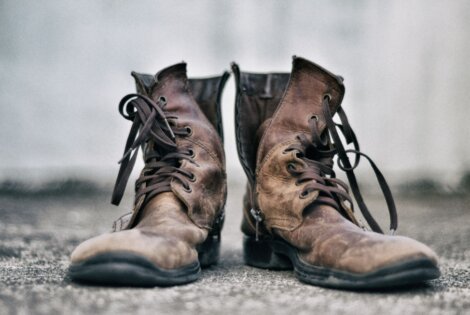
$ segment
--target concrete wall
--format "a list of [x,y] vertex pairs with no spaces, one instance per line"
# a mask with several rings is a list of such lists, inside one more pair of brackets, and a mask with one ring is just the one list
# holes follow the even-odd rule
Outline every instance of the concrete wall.
[[[0,181],[10,178],[33,179],[37,181],[74,176],[112,182],[130,125],[117,113],[117,104],[121,97],[135,89],[129,71],[155,72],[163,67],[182,60],[188,61],[189,75],[196,76],[217,74],[228,68],[231,61],[236,60],[245,71],[289,71],[293,54],[306,57],[345,77],[347,93],[343,104],[358,135],[363,149],[374,158],[394,183],[427,178],[452,186],[460,180],[462,173],[470,171],[470,148],[468,144],[470,111],[467,101],[470,97],[470,2],[466,1],[262,1],[63,1],[32,1],[2,0],[0,8]],[[229,176],[236,181],[242,178],[235,147],[233,125],[234,85],[230,80],[223,102]],[[364,164],[360,171],[369,172]]]

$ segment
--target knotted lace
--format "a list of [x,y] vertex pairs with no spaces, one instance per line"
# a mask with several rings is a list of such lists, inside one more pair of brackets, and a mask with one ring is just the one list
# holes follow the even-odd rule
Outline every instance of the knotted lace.
[[[320,135],[318,125],[318,116],[312,116],[309,122],[312,132],[310,141],[304,134],[298,136],[299,144],[295,144],[286,149],[286,151],[295,150],[298,158],[305,162],[306,167],[300,167],[292,163],[288,164],[288,171],[297,178],[296,184],[307,183],[299,198],[304,198],[314,191],[320,192],[315,202],[331,206],[347,214],[353,212],[345,210],[345,200],[352,211],[354,206],[347,184],[337,178],[333,168],[333,157],[338,154],[338,167],[346,173],[353,194],[363,216],[372,230],[376,232],[383,233],[380,227],[369,211],[364,201],[358,185],[354,170],[359,164],[361,156],[368,160],[375,174],[386,201],[390,217],[390,230],[393,234],[397,227],[397,214],[393,196],[383,175],[372,160],[365,154],[360,151],[358,142],[354,132],[350,126],[343,108],[339,107],[337,111],[342,124],[335,124],[329,108],[330,98],[327,94],[322,101],[322,108],[326,123],[325,129]],[[353,143],[354,149],[346,150],[338,133],[338,128],[346,140],[347,145]],[[347,153],[355,153],[355,159],[352,165]],[[329,139],[328,133],[332,136],[333,144]]]
[[139,147],[143,147],[145,166],[136,182],[136,201],[145,194],[145,202],[162,192],[171,191],[170,182],[174,179],[180,182],[187,191],[191,190],[188,180],[194,180],[194,174],[180,168],[181,163],[184,159],[196,164],[193,158],[194,152],[189,148],[179,148],[176,143],[176,136],[184,137],[192,133],[190,127],[176,128],[174,122],[177,118],[164,111],[167,99],[160,97],[156,103],[148,97],[140,94],[129,94],[122,99],[119,104],[119,112],[124,118],[133,121],[125,147],[123,156],[119,162],[120,166],[112,197],[112,204],[119,205],[122,198],[129,178],[136,161]]

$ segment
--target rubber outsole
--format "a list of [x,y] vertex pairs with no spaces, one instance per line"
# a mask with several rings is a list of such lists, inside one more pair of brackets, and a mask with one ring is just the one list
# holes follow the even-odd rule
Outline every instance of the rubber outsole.
[[76,282],[100,285],[125,286],[154,287],[152,286],[169,286],[187,283],[197,280],[201,271],[199,262],[178,269],[170,270],[166,270],[158,268],[146,258],[129,252],[111,252],[94,256],[81,263],[74,264],[69,267],[68,273],[71,279]]
[[282,270],[294,270],[295,276],[302,282],[314,285],[339,289],[360,290],[393,288],[413,284],[421,283],[425,281],[435,279],[440,276],[440,272],[438,268],[431,260],[424,258],[420,258],[412,259],[394,264],[369,273],[352,273],[308,264],[300,260],[298,256],[297,251],[294,247],[284,241],[278,240],[261,240],[257,241],[251,237],[245,237],[244,242],[244,258],[247,265],[265,269]]
[[207,267],[218,262],[220,247],[220,237],[215,237],[209,236],[207,240],[197,248],[199,256],[197,261],[192,264],[180,268],[168,270],[160,268],[154,264],[146,257],[129,252],[113,252],[98,254],[82,262],[73,264],[68,268],[68,275],[72,281],[86,284],[110,286],[150,287],[161,286],[171,286],[189,283],[199,279],[201,272],[201,267]]

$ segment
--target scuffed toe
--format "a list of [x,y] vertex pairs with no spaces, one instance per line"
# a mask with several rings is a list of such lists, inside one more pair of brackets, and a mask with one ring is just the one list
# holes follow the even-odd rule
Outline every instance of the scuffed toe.
[[368,241],[364,240],[365,246],[354,246],[345,252],[338,263],[338,267],[356,273],[369,273],[395,265],[419,260],[422,261],[426,260],[437,267],[438,263],[438,257],[429,247],[417,241],[407,237],[397,236],[390,236],[380,235],[376,233],[369,233],[374,234]]
[[81,263],[97,255],[108,253],[123,252],[132,253],[146,258],[153,263],[157,267],[163,269],[175,269],[192,264],[197,261],[198,255],[196,250],[183,241],[165,236],[137,230],[127,230],[119,232],[103,234],[85,241],[82,243],[72,252],[71,257],[72,264]]

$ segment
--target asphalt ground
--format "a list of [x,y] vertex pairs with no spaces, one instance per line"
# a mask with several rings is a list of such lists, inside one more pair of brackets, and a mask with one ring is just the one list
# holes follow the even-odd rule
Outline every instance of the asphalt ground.
[[[241,212],[242,184],[230,184],[226,213],[226,222],[222,236],[222,252],[219,264],[203,271],[201,279],[192,284],[166,288],[115,288],[81,285],[70,282],[66,275],[71,251],[82,241],[97,234],[109,231],[113,220],[129,210],[125,205],[118,208],[109,204],[109,194],[84,191],[77,193],[45,194],[0,193],[0,314],[120,314],[124,313],[147,314],[370,314],[470,314],[470,198],[468,194],[450,195],[428,194],[396,198],[399,211],[399,234],[415,238],[427,244],[439,254],[442,277],[418,286],[378,292],[351,292],[321,288],[300,283],[291,272],[262,270],[243,265],[241,235],[239,228]],[[384,225],[387,221],[387,214],[379,197],[373,196],[368,198],[368,203],[375,215]],[[126,203],[130,206],[132,197],[128,196]]]

